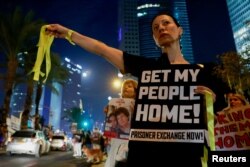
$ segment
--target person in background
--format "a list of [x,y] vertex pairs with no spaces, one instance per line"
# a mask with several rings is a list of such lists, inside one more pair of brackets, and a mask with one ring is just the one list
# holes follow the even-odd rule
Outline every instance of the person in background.
[[92,147],[91,136],[91,132],[89,130],[85,132],[85,143],[83,144],[85,144],[87,148],[91,149]]
[[[65,38],[85,49],[88,52],[101,56],[111,63],[123,73],[128,73],[140,79],[143,71],[148,70],[153,70],[166,69],[173,65],[186,65],[191,64],[185,58],[182,53],[180,41],[183,34],[183,30],[176,18],[167,12],[162,12],[153,17],[151,24],[152,34],[156,44],[161,49],[162,53],[158,59],[129,54],[126,52],[107,45],[100,41],[84,35],[58,24],[51,24],[47,26],[46,32],[48,35],[52,35],[57,38]],[[201,167],[201,159],[203,151],[203,147],[199,147],[199,150],[195,149],[191,150],[187,148],[185,152],[183,147],[176,148],[176,144],[168,142],[161,143],[159,147],[159,142],[153,142],[133,141],[129,140],[129,149],[127,162],[127,166],[131,167],[138,166],[163,166],[167,164],[170,166],[186,166]],[[215,93],[206,84],[206,82],[198,82],[202,85],[198,85],[194,91],[195,94],[204,94],[208,92],[212,94],[214,102],[216,97]],[[152,122],[147,122],[147,127],[154,128],[155,124]],[[136,123],[134,115],[131,119]],[[132,128],[137,125],[132,123]],[[136,109],[133,114],[136,115]],[[203,76],[208,77],[205,73]],[[138,89],[140,89],[140,85],[138,85]],[[164,150],[164,154],[162,154],[162,150]],[[145,149],[149,150],[151,152],[146,151]],[[174,153],[173,150],[177,150]],[[151,55],[155,57],[156,55]]]
[[[249,141],[249,135],[250,129],[248,128],[235,128],[228,130],[227,131],[228,127],[241,127],[244,125],[248,124],[249,120],[249,117],[244,116],[250,108],[249,103],[246,99],[244,95],[238,93],[230,92],[231,93],[227,93],[226,98],[227,97],[228,106],[216,113],[214,121],[215,144],[216,150],[218,152],[220,151],[229,152],[231,156],[240,155],[244,156],[246,155],[250,155],[250,143],[244,141]],[[211,166],[215,166],[213,165],[211,161]],[[229,140],[230,138],[230,142],[228,142]]]
[[79,134],[75,134],[72,140],[74,141],[72,141],[73,145],[73,156],[77,158],[81,157],[82,156],[82,152],[81,148],[82,148],[81,136]]
[[[124,139],[112,138],[111,141],[111,151],[105,164],[105,167],[124,167],[127,165],[128,145],[128,140]],[[123,81],[121,88],[121,95],[120,93],[121,98],[135,99],[136,97],[137,86],[138,84],[136,80],[132,79],[127,79]],[[130,130],[130,125],[131,123],[129,120],[130,118],[127,108],[121,107],[119,108],[117,108],[115,112],[117,116],[121,115],[120,116],[124,115],[124,119],[126,120],[126,127],[128,127],[129,129],[127,130]],[[127,134],[129,133],[125,133],[119,128],[118,134]],[[134,109],[134,103],[132,103],[130,107],[132,112]],[[121,113],[124,112],[119,110],[124,110],[125,112],[125,114]],[[120,119],[120,124],[122,124],[121,121],[122,121],[121,118]]]
[[137,86],[138,84],[136,80],[132,79],[127,79],[123,81],[121,89],[121,98],[128,98],[135,99],[136,97],[136,92]]
[[102,135],[99,130],[98,128],[94,128],[94,129],[91,135],[92,147],[94,149],[101,149],[100,140],[101,142]]
[[228,104],[229,105],[220,111],[216,112],[215,117],[214,124],[218,123],[217,122],[217,115],[221,113],[227,113],[229,110],[241,107],[246,105],[249,104],[245,97],[242,95],[237,93],[233,93],[231,92],[226,94],[226,100]]
[[245,97],[239,94],[230,94],[228,98],[229,107],[231,108],[235,108],[239,107],[244,106],[248,103],[245,98]]

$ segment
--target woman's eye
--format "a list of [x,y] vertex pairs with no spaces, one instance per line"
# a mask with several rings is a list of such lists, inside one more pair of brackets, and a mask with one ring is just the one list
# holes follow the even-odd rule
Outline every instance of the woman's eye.
[[163,25],[165,25],[169,24],[169,21],[163,21]]
[[152,29],[155,31],[158,30],[158,26],[156,26]]

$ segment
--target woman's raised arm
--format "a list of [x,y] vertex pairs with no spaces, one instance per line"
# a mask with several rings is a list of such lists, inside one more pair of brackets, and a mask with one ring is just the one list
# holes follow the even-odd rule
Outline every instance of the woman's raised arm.
[[52,35],[56,38],[65,38],[81,47],[87,51],[94,54],[98,55],[106,59],[107,60],[117,68],[122,71],[124,71],[123,52],[120,50],[109,46],[102,42],[92,38],[83,35],[77,32],[63,26],[59,24],[51,24],[47,26],[46,31],[47,34]]

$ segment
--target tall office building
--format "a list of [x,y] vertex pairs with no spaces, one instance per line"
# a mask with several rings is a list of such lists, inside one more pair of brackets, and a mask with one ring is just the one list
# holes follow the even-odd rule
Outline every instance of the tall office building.
[[137,1],[135,0],[120,0],[119,2],[118,9],[118,33],[119,48],[129,53],[138,55],[140,54],[140,50],[139,43],[140,45],[139,38],[139,31],[137,13],[137,9],[136,11],[137,5]]
[[[16,84],[13,88],[13,92],[11,97],[10,106],[10,114],[19,117],[20,113],[24,110],[25,102],[25,101],[27,97],[27,83],[23,81],[23,82],[18,81]],[[25,56],[27,56],[27,52],[21,52],[17,54],[18,61],[20,65],[17,70],[17,76],[23,76],[23,78],[18,80],[26,79],[25,78],[25,60]],[[34,115],[35,113],[35,107],[33,104],[31,107],[30,115]],[[36,90],[35,84],[33,89],[34,93]],[[32,99],[34,103],[34,98],[32,95]]]
[[74,108],[78,108],[80,107],[81,99],[81,86],[82,72],[82,68],[79,64],[75,64],[69,59],[65,58],[61,65],[68,69],[70,75],[65,85],[61,85],[57,83],[54,83],[54,85],[57,89],[59,92],[59,94],[52,93],[51,95],[50,108],[49,120],[49,124],[53,126],[55,131],[57,129],[65,131],[68,134],[70,134],[70,126],[72,122],[67,118],[69,117],[65,114],[68,112],[72,109]]
[[234,36],[235,43],[237,51],[238,52],[240,53],[244,51],[248,45],[249,48],[250,44],[250,5],[249,0],[242,0],[238,1],[232,0],[227,0],[228,11],[229,13],[231,24]]
[[173,6],[173,13],[175,17],[176,17],[180,24],[183,28],[184,29],[184,33],[182,35],[181,40],[182,52],[184,56],[190,63],[194,63],[193,49],[191,36],[190,29],[189,20],[186,3],[186,0],[174,0],[173,2],[172,0]]
[[182,49],[184,57],[190,62],[194,62],[193,55],[192,46],[189,28],[189,24],[185,0],[177,0],[173,1],[167,0],[136,0],[138,1],[130,0],[121,0],[119,6],[119,30],[123,30],[119,33],[120,49],[123,49],[130,53],[137,53],[144,56],[151,57],[159,57],[161,52],[161,51],[156,45],[153,39],[152,34],[151,25],[151,21],[154,15],[161,11],[165,10],[170,12],[177,18],[184,30],[184,33],[181,40]]

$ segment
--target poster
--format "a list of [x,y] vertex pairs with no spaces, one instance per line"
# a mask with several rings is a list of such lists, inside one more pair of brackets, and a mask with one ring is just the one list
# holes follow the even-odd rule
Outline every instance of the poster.
[[215,121],[216,123],[214,128],[215,138],[216,150],[221,151],[223,151],[250,150],[250,106],[249,104],[244,106],[232,109],[229,108],[225,110],[218,112],[218,114]]
[[193,143],[202,145],[204,142],[204,132],[205,128],[204,115],[203,96],[194,92],[200,84],[202,75],[202,67],[195,65],[175,65],[168,68],[170,69],[154,70],[146,70],[142,71],[141,77],[139,80],[138,94],[137,101],[135,105],[135,114],[133,115],[132,126],[129,141],[155,142],[180,143],[180,147],[182,147],[182,143]]
[[107,107],[107,113],[105,126],[104,135],[107,137],[113,138],[128,139],[129,137],[131,122],[131,117],[133,112],[134,106],[134,99],[124,98],[114,98],[112,99],[111,99],[106,107]]

